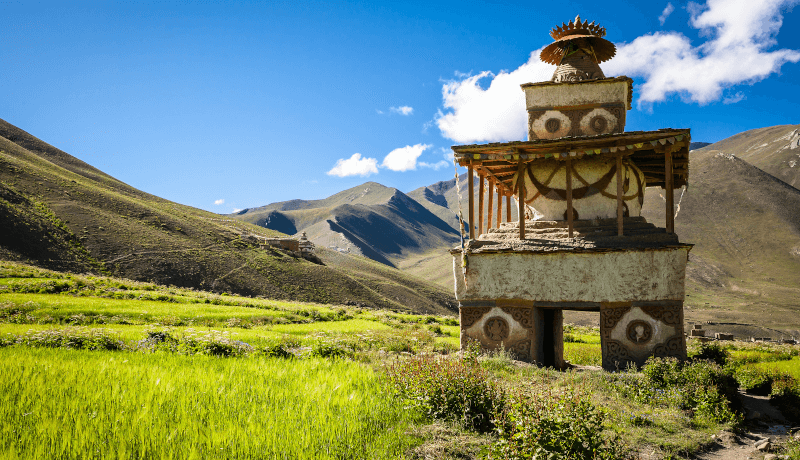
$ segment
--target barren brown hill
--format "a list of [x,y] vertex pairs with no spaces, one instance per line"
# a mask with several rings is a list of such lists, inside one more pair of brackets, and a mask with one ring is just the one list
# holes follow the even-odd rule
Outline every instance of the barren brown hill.
[[286,251],[260,248],[255,237],[280,236],[277,232],[226,217],[168,201],[135,189],[0,119],[0,243],[0,258],[23,261],[53,269],[77,272],[103,273],[136,280],[238,294],[328,303],[355,303],[370,307],[445,313],[452,307],[452,295],[447,290],[401,273],[344,255],[331,257],[323,250],[320,255],[324,265],[310,262]]
[[719,150],[736,156],[791,185],[796,188],[800,188],[800,125],[780,125],[746,131],[705,147],[707,149]]
[[[780,329],[800,329],[800,191],[737,157],[709,147],[690,153],[690,185],[681,198],[681,192],[676,190],[676,199],[681,201],[675,222],[675,229],[681,241],[694,244],[687,269],[687,318],[707,321],[748,323]],[[649,188],[642,213],[648,221],[664,226],[663,190]]]

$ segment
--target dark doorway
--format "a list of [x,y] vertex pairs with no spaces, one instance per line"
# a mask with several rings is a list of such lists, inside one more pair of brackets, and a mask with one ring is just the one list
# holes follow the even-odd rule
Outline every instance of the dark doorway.
[[542,337],[543,365],[546,367],[555,367],[555,336],[554,332],[555,328],[555,310],[551,309],[543,309],[543,333]]

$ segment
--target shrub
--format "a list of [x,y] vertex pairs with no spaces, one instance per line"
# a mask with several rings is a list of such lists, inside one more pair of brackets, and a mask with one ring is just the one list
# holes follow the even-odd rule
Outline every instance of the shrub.
[[564,334],[563,341],[566,343],[584,343],[586,342],[582,339],[571,334],[567,333],[568,334]]
[[637,399],[643,402],[650,402],[660,400],[657,390],[679,390],[670,394],[675,398],[682,409],[690,411],[696,422],[727,423],[741,423],[742,417],[735,413],[731,405],[731,401],[737,401],[737,388],[735,379],[716,364],[709,361],[682,362],[674,358],[650,358],[642,369],[642,373],[646,380],[643,386],[637,388]]
[[178,342],[176,351],[183,354],[200,354],[223,357],[241,356],[253,351],[253,347],[247,343],[231,339],[229,332],[211,331],[205,332],[198,332],[192,329],[187,329],[184,334],[177,338]]
[[352,356],[353,352],[343,344],[329,338],[325,339],[321,338],[316,340],[312,343],[310,356],[325,358],[346,358]]
[[487,432],[494,428],[493,415],[503,410],[504,403],[504,393],[500,386],[491,379],[486,371],[479,366],[476,360],[463,360],[443,359],[425,355],[395,362],[387,368],[388,378],[393,387],[395,395],[404,399],[413,407],[421,411],[429,418],[454,421],[470,429]]
[[693,357],[694,360],[706,360],[711,361],[720,366],[725,366],[729,359],[730,355],[727,350],[726,350],[716,343],[702,343],[699,347],[698,352]]
[[620,459],[629,457],[622,443],[615,437],[607,437],[603,435],[604,414],[592,405],[588,397],[569,392],[557,394],[548,392],[532,393],[528,394],[520,393],[510,395],[504,411],[498,414],[496,422],[498,439],[491,447],[489,459],[519,459],[542,458],[557,460]]
[[792,460],[800,460],[800,439],[796,438],[790,438],[785,445],[785,449],[783,453],[785,459]]
[[151,331],[147,331],[147,337],[136,344],[136,349],[142,351],[177,351],[178,340],[171,335],[169,331],[163,330],[155,330]]
[[779,374],[773,381],[770,395],[770,399],[776,407],[780,408],[783,415],[792,422],[796,423],[800,422],[800,381],[787,374]]
[[54,329],[43,331],[31,331],[17,338],[17,343],[28,346],[35,347],[62,348],[94,350],[120,350],[124,349],[124,342],[119,339],[117,335],[103,329],[88,329],[81,327],[69,327],[61,329]]
[[770,394],[772,390],[772,385],[775,371],[769,371],[748,366],[742,366],[735,371],[735,377],[739,384],[747,393],[765,396]]

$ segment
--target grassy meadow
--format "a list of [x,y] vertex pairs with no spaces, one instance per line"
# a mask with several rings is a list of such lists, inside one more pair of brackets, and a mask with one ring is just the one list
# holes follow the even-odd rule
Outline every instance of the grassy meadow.
[[[712,444],[712,435],[743,429],[743,420],[733,399],[737,385],[790,406],[800,393],[800,348],[790,345],[732,342],[709,346],[690,341],[690,363],[656,360],[639,370],[614,373],[585,369],[560,372],[514,361],[508,353],[484,354],[472,348],[460,354],[458,318],[222,295],[104,277],[62,274],[10,262],[0,262],[0,407],[0,458],[305,458],[312,459],[433,458],[529,458],[536,449],[556,454],[553,458],[634,458],[644,452],[663,458],[686,458]],[[578,366],[600,366],[600,338],[598,328],[565,325],[565,358]]]

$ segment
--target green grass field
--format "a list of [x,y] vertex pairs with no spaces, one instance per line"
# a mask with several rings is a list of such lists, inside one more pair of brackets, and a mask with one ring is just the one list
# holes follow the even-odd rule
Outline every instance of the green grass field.
[[3,371],[0,382],[0,450],[5,458],[242,458],[397,459],[416,440],[404,433],[417,417],[389,398],[377,374],[368,366],[341,360],[225,359],[195,356],[156,355],[11,347],[0,350],[0,361]]
[[[460,326],[455,318],[302,303],[279,302],[164,287],[108,278],[52,277],[52,273],[15,272],[6,266],[0,285],[0,420],[0,458],[425,458],[444,459],[480,458],[495,438],[459,428],[445,429],[393,397],[383,378],[386,367],[415,356],[458,361]],[[630,446],[644,446],[666,458],[679,458],[706,446],[711,434],[733,427],[730,421],[688,418],[681,391],[659,393],[642,386],[642,373],[611,374],[601,371],[560,372],[518,364],[507,353],[478,356],[486,377],[515,394],[535,388],[551,395],[572,391],[604,410],[604,430],[615,433]],[[763,343],[725,343],[733,369],[754,367],[771,375],[788,374],[798,379],[800,347]],[[599,329],[565,324],[564,358],[576,365],[599,366],[601,361]],[[690,341],[690,354],[699,353],[698,343]]]

